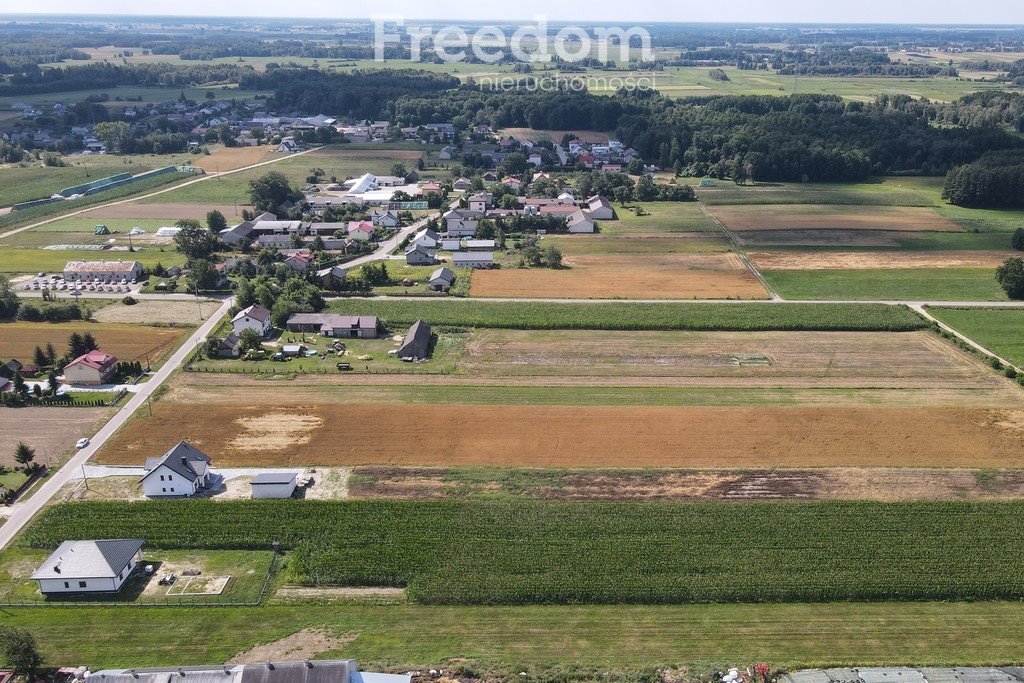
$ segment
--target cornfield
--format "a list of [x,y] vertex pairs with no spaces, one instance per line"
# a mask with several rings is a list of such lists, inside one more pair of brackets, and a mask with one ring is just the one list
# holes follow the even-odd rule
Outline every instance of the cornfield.
[[480,327],[526,329],[690,330],[755,331],[772,330],[789,331],[906,331],[924,328],[926,323],[906,307],[876,304],[660,303],[581,303],[379,300],[338,300],[329,304],[332,312],[348,315],[375,315],[391,326],[407,325],[421,318],[433,325],[456,327]]
[[291,550],[290,571],[301,583],[317,586],[405,586],[414,601],[440,604],[643,603],[1024,598],[1024,573],[1019,569],[1024,547],[1024,503],[860,503],[852,502],[684,503],[676,504],[428,501],[292,501],[166,501],[135,503],[81,502],[54,506],[28,531],[24,543],[49,550],[67,538],[139,537],[160,548],[265,549],[275,540]]

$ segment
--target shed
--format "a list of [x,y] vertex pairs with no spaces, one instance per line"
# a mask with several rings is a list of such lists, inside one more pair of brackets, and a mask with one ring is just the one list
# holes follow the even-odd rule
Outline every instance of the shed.
[[409,329],[402,343],[395,355],[402,360],[419,360],[428,358],[431,338],[431,328],[422,320],[417,320]]
[[293,472],[267,472],[256,475],[251,481],[252,498],[291,498],[297,486],[297,474]]

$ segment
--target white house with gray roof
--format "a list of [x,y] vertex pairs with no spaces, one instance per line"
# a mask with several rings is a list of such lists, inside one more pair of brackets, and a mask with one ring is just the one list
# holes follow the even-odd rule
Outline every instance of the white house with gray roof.
[[69,540],[62,543],[31,576],[39,585],[40,592],[44,595],[83,593],[113,593],[119,590],[142,560],[141,549],[144,541],[140,539],[114,539],[110,540]]
[[307,659],[303,661],[271,661],[249,664],[221,664],[202,666],[177,666],[161,668],[109,669],[94,672],[86,676],[85,683],[410,683],[412,677],[407,674],[390,674],[359,671],[356,660],[319,660]]
[[235,334],[240,335],[246,329],[251,329],[255,332],[262,338],[266,337],[269,333],[271,328],[271,312],[267,309],[257,304],[253,304],[241,310],[232,318],[231,323]]
[[144,493],[147,497],[192,497],[207,487],[209,483],[211,458],[185,441],[181,441],[160,458],[148,458],[145,465],[147,472],[141,479]]

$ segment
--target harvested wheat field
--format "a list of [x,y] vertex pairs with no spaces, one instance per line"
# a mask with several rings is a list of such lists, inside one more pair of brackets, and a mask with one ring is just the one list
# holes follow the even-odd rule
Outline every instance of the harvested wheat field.
[[857,230],[867,230],[959,232],[963,229],[955,223],[941,216],[933,208],[923,207],[841,205],[725,205],[709,207],[709,211],[730,230],[741,231],[798,230],[804,229]]
[[219,303],[212,300],[202,300],[201,307],[193,301],[165,300],[139,300],[136,304],[129,306],[119,302],[108,305],[93,312],[92,319],[102,323],[131,323],[138,324],[169,323],[179,325],[197,325],[216,311]]
[[748,299],[767,298],[767,293],[735,253],[719,254],[663,254],[641,255],[617,254],[583,254],[567,256],[562,269],[510,269],[478,270],[473,273],[470,292],[472,296],[484,297],[563,298],[725,299]]
[[200,156],[195,160],[194,165],[203,169],[208,173],[215,173],[238,169],[255,164],[282,158],[288,155],[277,152],[274,146],[266,145],[253,147],[218,147],[209,154]]
[[27,407],[23,408],[0,408],[0,466],[14,466],[13,454],[18,442],[24,442],[37,451],[37,462],[44,463],[48,455],[52,464],[64,453],[72,449],[78,439],[92,434],[101,420],[105,421],[113,412],[111,408],[59,407]]
[[386,158],[400,160],[415,160],[423,157],[423,151],[415,149],[395,149],[389,148],[373,149],[350,149],[346,148],[324,148],[311,151],[306,156],[312,158],[333,157],[355,159],[366,158],[377,159]]
[[544,237],[543,246],[552,244],[571,256],[583,254],[662,254],[679,253],[726,252],[730,250],[730,245],[724,234],[720,232],[651,232],[607,233],[569,235],[554,235]]
[[499,379],[511,376],[675,377],[707,380],[688,385],[723,386],[723,380],[738,386],[829,387],[862,388],[935,388],[984,389],[1022,394],[1018,389],[980,362],[930,332],[697,332],[533,331],[490,329],[474,331],[464,348],[457,374]]
[[996,268],[1015,252],[983,251],[892,252],[866,252],[760,252],[748,254],[756,267],[768,270],[819,270],[874,269],[938,268]]
[[[172,203],[150,203],[130,202],[99,207],[86,213],[88,217],[99,219],[104,218],[151,220],[167,219],[167,226],[172,226],[177,219],[192,219],[204,221],[208,212],[212,210],[219,210],[230,223],[234,221],[241,222],[241,212],[244,206],[240,205],[223,205]],[[205,182],[217,182],[214,180]]]
[[115,323],[74,322],[62,323],[40,323],[18,322],[0,325],[0,358],[16,358],[27,364],[32,361],[35,346],[45,347],[47,343],[52,344],[59,354],[66,351],[69,337],[73,333],[91,333],[102,350],[115,356],[122,361],[144,361],[155,362],[171,351],[180,341],[187,332],[188,328],[161,327]]
[[137,465],[183,438],[212,455],[221,466],[347,465],[446,466],[749,468],[858,466],[1024,468],[1024,410],[1003,409],[843,407],[839,408],[533,406],[460,406],[455,413],[449,405],[369,404],[308,406],[291,408],[235,405],[193,405],[160,403],[151,417],[138,416],[105,445],[97,458],[100,463]]

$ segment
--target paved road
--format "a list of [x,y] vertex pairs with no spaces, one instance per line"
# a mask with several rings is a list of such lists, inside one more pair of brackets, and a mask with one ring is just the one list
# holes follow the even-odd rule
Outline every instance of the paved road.
[[341,267],[349,270],[375,261],[388,259],[391,252],[398,247],[406,237],[413,234],[422,228],[430,220],[438,217],[440,213],[434,213],[398,231],[395,236],[379,244],[379,248],[372,253],[341,264]]
[[234,169],[221,172],[208,173],[191,180],[176,184],[166,188],[130,198],[96,204],[77,210],[65,213],[0,234],[0,240],[44,225],[71,217],[81,215],[100,208],[130,203],[177,190],[194,184],[229,175],[277,163],[282,160],[305,155],[321,149],[321,147],[316,147],[304,151]]
[[234,298],[227,298],[221,305],[217,312],[199,327],[171,356],[165,363],[146,383],[139,385],[138,391],[131,398],[91,439],[90,445],[76,452],[69,461],[58,470],[29,498],[12,506],[8,511],[7,520],[0,528],[0,549],[4,548],[65,484],[77,478],[82,467],[105,442],[118,430],[177,369],[194,350],[199,343],[210,334],[233,304]]

